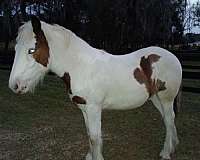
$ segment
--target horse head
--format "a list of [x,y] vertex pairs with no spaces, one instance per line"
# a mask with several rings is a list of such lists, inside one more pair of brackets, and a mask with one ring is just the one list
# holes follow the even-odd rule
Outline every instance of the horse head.
[[19,93],[21,94],[25,93],[29,91],[33,91],[35,87],[41,79],[43,79],[44,75],[49,71],[49,58],[50,58],[48,41],[47,40],[44,32],[42,28],[42,24],[39,19],[35,16],[32,16],[30,21],[21,26],[18,33],[17,42],[15,48],[15,56],[13,65],[9,80],[9,86],[15,93]]

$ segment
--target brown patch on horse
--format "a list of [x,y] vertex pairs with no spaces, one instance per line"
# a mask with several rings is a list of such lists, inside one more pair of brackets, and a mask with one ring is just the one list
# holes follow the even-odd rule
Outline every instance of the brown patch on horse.
[[157,62],[160,58],[160,56],[155,54],[150,54],[146,59],[145,56],[141,57],[140,66],[140,68],[136,68],[133,73],[136,80],[141,84],[145,84],[147,90],[149,94],[149,98],[150,97],[156,93],[158,92],[166,89],[165,84],[165,82],[164,82],[159,79],[156,80],[151,78],[153,72],[152,65],[153,63]]
[[159,79],[157,79],[156,86],[157,84],[158,91],[162,91],[166,89],[165,84],[167,82],[164,82]]
[[63,77],[60,78],[64,81],[66,89],[66,91],[71,94],[72,94],[71,85],[71,79],[69,73],[67,73],[65,72],[63,76]]
[[72,99],[73,102],[77,104],[86,104],[86,100],[83,98],[79,96],[73,96]]
[[37,62],[41,64],[46,67],[47,67],[49,56],[49,48],[48,43],[45,36],[43,31],[42,30],[38,32],[35,37],[36,39],[36,47],[35,45],[36,49],[35,47],[36,51],[33,53],[33,57],[36,61]]

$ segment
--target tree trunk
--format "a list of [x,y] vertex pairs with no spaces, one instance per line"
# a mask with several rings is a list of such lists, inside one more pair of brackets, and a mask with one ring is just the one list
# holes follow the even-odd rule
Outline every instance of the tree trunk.
[[21,0],[20,3],[20,8],[22,15],[22,19],[25,21],[27,21],[27,17],[28,19],[26,12],[26,2],[23,0]]
[[10,24],[11,10],[11,2],[8,0],[9,1],[5,1],[3,5],[3,9],[4,15],[3,20],[4,36],[5,37],[4,42],[5,42],[4,49],[4,53],[7,53],[8,51],[10,38],[11,36],[11,28]]

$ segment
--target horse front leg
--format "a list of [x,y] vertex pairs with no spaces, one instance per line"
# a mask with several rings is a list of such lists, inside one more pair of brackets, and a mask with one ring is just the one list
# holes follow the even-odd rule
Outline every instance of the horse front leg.
[[87,131],[89,137],[89,141],[90,149],[86,157],[86,160],[104,160],[104,159],[102,155],[102,146],[101,129],[101,113],[102,111],[100,107],[96,105],[88,105],[81,109],[84,117]]

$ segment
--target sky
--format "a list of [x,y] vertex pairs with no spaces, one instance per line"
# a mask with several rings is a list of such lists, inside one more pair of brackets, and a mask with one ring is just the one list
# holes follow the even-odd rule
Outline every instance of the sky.
[[[191,33],[198,33],[199,35],[200,31],[200,27],[196,26],[198,27],[193,27],[191,31],[193,32]],[[187,0],[189,1],[191,5],[197,2],[199,0]]]
[[198,1],[199,0],[188,0],[192,3],[194,3]]

